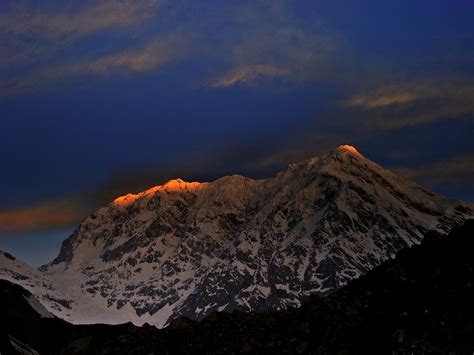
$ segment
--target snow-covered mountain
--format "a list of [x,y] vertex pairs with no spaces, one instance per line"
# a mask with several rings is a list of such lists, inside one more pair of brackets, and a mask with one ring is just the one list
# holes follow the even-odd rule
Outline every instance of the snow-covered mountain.
[[22,285],[35,294],[49,311],[73,323],[117,323],[129,321],[139,324],[147,322],[161,327],[180,315],[200,319],[212,311],[259,310],[297,306],[311,293],[327,294],[392,257],[399,250],[418,243],[428,230],[444,233],[474,215],[473,206],[437,195],[393,174],[367,159],[351,146],[340,146],[327,155],[291,165],[284,171],[269,179],[255,180],[236,175],[225,177],[209,183],[187,182],[177,179],[135,195],[131,194],[121,197],[90,215],[64,243],[57,258],[38,271],[0,253],[0,278],[6,278]]

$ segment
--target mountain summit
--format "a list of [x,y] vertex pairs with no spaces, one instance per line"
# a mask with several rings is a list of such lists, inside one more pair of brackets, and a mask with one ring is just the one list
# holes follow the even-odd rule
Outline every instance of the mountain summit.
[[350,145],[341,145],[335,149],[340,150],[341,150],[350,152],[354,154],[361,155],[355,147]]
[[328,294],[394,256],[400,250],[419,243],[428,230],[444,234],[474,214],[471,206],[435,194],[386,170],[363,156],[352,146],[342,145],[326,155],[291,165],[270,179],[256,180],[236,175],[224,177],[209,183],[186,182],[177,179],[138,194],[122,196],[88,216],[64,243],[57,258],[39,270],[18,269],[18,262],[0,255],[0,276],[21,284],[37,296],[49,311],[74,323],[115,323],[131,321],[137,324],[151,323],[162,327],[180,315],[199,320],[213,311],[280,309],[300,305],[302,300],[313,293]]

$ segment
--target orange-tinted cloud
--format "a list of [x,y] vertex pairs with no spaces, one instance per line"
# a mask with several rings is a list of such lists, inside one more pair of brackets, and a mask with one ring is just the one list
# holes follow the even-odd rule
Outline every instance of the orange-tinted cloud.
[[333,34],[328,33],[318,28],[303,28],[292,13],[288,1],[261,2],[257,1],[251,5],[236,8],[234,21],[240,24],[242,36],[225,46],[224,51],[220,55],[228,61],[228,69],[215,77],[210,83],[210,87],[229,87],[237,85],[251,85],[263,79],[285,78],[295,82],[318,79],[326,72],[329,57],[333,56],[338,42]]
[[396,92],[392,93],[377,95],[359,95],[355,97],[350,100],[350,106],[355,107],[361,107],[365,109],[372,109],[385,107],[393,105],[397,105],[404,104],[417,100],[417,96],[410,92]]
[[474,115],[474,85],[460,80],[448,80],[424,80],[394,84],[386,84],[380,87],[354,96],[345,102],[344,106],[364,111],[363,121],[365,125],[372,128],[393,129],[409,126],[414,126],[444,119],[450,119]]
[[92,73],[104,73],[118,69],[125,69],[134,72],[145,72],[156,68],[167,63],[172,60],[180,56],[184,51],[184,45],[185,41],[181,36],[172,36],[164,37],[153,41],[143,48],[138,50],[129,50],[107,56],[85,63],[85,65],[79,65],[75,66],[74,71],[83,70],[85,74]]
[[121,30],[131,27],[142,26],[155,16],[162,0],[100,0],[93,4],[81,2],[74,3],[66,2],[55,7],[42,6],[36,9],[32,6],[27,6],[28,2],[12,2],[12,5],[0,14],[0,53],[0,69],[12,67],[27,68],[32,68],[36,67],[35,71],[40,71],[52,65],[57,54],[70,52],[75,50],[74,46],[79,39],[108,31],[110,36],[118,32],[122,36],[126,33]]
[[262,64],[258,64],[254,65],[249,65],[236,68],[222,75],[214,81],[211,85],[213,87],[228,87],[233,86],[239,84],[246,84],[254,81],[260,78],[271,78],[282,77],[286,76],[290,74],[288,70],[284,68],[280,68],[275,66]]
[[6,210],[0,210],[0,232],[20,232],[42,230],[73,226],[78,224],[84,216],[84,211],[76,199],[60,199],[58,200],[45,202],[32,206],[21,208]]
[[12,96],[31,92],[44,87],[72,77],[98,75],[106,75],[115,72],[133,72],[137,73],[155,70],[180,57],[185,52],[185,39],[177,35],[170,35],[152,41],[141,48],[137,49],[128,49],[100,57],[68,64],[49,65],[48,67],[34,71],[24,76],[3,81],[0,85],[0,96]]
[[61,11],[36,11],[23,7],[18,7],[14,8],[0,16],[0,27],[9,33],[16,35],[26,34],[46,38],[65,38],[63,37],[75,38],[116,27],[128,26],[137,24],[151,17],[160,4],[159,0],[101,0],[95,4],[84,8],[65,8]]

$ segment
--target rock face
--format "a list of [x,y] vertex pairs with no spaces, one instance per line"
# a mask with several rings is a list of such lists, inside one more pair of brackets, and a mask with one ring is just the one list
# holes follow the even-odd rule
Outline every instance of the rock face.
[[[49,281],[60,295],[48,300],[48,292],[38,291],[42,285],[29,288],[51,312],[74,323],[115,323],[131,321],[137,324],[149,323],[161,326],[182,315],[199,320],[213,311],[280,309],[298,305],[312,293],[328,294],[395,255],[399,250],[418,244],[428,230],[443,234],[474,214],[471,206],[436,195],[411,182],[398,177],[365,158],[353,147],[341,146],[327,155],[289,166],[286,170],[267,180],[254,180],[240,176],[228,176],[209,183],[189,183],[178,179],[135,195],[131,194],[121,197],[90,215],[64,243],[58,258],[41,268],[40,277]],[[0,257],[0,269],[7,260]]]
[[474,245],[474,219],[452,230],[448,236],[427,235],[420,245],[399,252],[394,260],[390,260],[326,297],[311,296],[299,309],[259,313],[218,313],[212,314],[199,323],[180,318],[156,335],[158,342],[154,347],[164,353],[259,354],[275,353],[280,354],[418,354],[428,353],[445,354],[450,353],[469,354],[474,351],[474,260],[471,255]]
[[135,354],[239,354],[246,353],[363,354],[450,353],[471,354],[474,350],[474,286],[474,260],[471,255],[474,245],[474,219],[452,230],[448,236],[427,235],[420,245],[400,251],[394,260],[390,260],[326,297],[312,295],[300,308],[281,311],[255,312],[212,313],[199,322],[179,317],[163,330],[151,326],[135,327],[131,323],[119,325],[74,325],[53,317],[33,303],[31,293],[7,281],[0,280],[0,353],[5,354]]
[[214,313],[200,322],[178,319],[156,336],[158,343],[154,347],[164,353],[259,354],[275,353],[280,354],[418,354],[429,353],[444,354],[450,353],[469,354],[474,351],[474,286],[474,260],[471,255],[474,245],[474,219],[452,230],[449,236],[428,235],[421,244],[399,252],[396,258],[385,263],[326,297],[311,296],[299,309],[260,313]]

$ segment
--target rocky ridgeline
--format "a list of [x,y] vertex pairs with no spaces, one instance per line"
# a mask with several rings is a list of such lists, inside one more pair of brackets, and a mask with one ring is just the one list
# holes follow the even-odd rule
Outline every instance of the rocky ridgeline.
[[[147,322],[160,327],[181,316],[199,320],[214,311],[258,311],[296,307],[311,294],[328,294],[394,256],[398,251],[420,243],[427,232],[446,233],[474,214],[471,206],[436,195],[409,181],[400,178],[364,157],[352,147],[341,146],[327,155],[291,165],[284,171],[267,180],[255,180],[236,175],[225,177],[209,183],[189,183],[178,179],[135,195],[131,194],[121,197],[90,215],[64,243],[58,257],[32,276],[28,288],[53,313],[73,323],[119,323],[129,321],[139,324]],[[0,259],[0,275],[6,275],[8,270],[24,276],[27,272],[15,271],[6,258]],[[43,289],[38,276],[50,283],[57,295]]]

